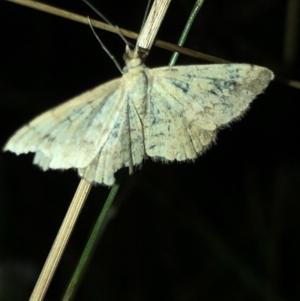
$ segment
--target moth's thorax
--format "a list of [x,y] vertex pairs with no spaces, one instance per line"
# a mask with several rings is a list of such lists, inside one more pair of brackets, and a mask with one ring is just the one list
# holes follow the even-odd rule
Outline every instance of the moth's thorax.
[[146,111],[146,106],[148,94],[149,78],[149,69],[142,64],[141,64],[129,69],[127,73],[123,74],[122,80],[123,79],[122,83],[124,86],[124,91],[126,91],[127,97],[127,101],[133,103],[135,108],[141,119],[144,118]]
[[131,69],[135,68],[142,65],[142,62],[140,58],[133,58],[126,62],[126,66],[128,70]]

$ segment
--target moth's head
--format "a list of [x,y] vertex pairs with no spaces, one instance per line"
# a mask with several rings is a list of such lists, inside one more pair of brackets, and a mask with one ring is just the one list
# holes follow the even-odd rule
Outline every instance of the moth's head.
[[130,49],[130,48],[127,44],[126,46],[125,55],[124,53],[123,58],[124,60],[126,65],[125,70],[126,70],[137,67],[141,65],[142,65],[142,60],[137,47],[133,48],[135,49]]

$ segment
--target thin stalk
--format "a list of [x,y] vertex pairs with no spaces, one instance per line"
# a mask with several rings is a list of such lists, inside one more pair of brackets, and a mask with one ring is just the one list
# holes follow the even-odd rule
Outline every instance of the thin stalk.
[[118,180],[112,187],[99,216],[96,222],[85,248],[78,263],[74,273],[69,283],[64,295],[62,299],[64,301],[70,301],[74,296],[80,282],[88,265],[90,259],[97,244],[98,239],[103,228],[102,227],[105,221],[106,217],[118,191],[120,186],[120,182]]
[[[185,44],[186,39],[194,21],[204,2],[204,0],[197,0],[193,8],[185,26],[182,33],[180,38],[177,44],[179,46],[183,46],[184,42]],[[178,52],[174,52],[169,63],[169,66],[174,66],[178,58],[179,54]]]
[[35,286],[30,298],[29,301],[39,301],[43,300],[54,274],[60,261],[65,248],[73,230],[78,217],[90,191],[91,184],[82,179],[79,184],[72,201],[69,207],[62,224],[57,235],[50,251]]

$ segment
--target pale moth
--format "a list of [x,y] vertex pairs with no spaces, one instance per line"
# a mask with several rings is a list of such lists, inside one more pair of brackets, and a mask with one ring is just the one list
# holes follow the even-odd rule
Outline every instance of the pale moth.
[[191,160],[202,154],[215,139],[217,130],[242,116],[252,100],[265,89],[274,76],[268,68],[245,64],[225,64],[164,67],[149,69],[141,61],[137,49],[131,50],[127,45],[124,73],[122,77],[108,82],[80,95],[69,101],[48,111],[37,117],[17,131],[6,143],[4,150],[18,154],[35,152],[34,162],[44,170],[76,168],[80,176],[91,183],[98,183],[110,186],[115,182],[114,173],[123,167],[129,167],[130,172],[147,157],[165,162]]

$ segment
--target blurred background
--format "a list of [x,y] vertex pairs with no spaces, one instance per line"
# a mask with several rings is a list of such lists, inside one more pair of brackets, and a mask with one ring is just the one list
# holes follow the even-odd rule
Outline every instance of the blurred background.
[[[258,97],[242,120],[219,132],[217,144],[193,163],[169,164],[147,161],[132,176],[125,179],[114,203],[109,220],[87,272],[74,300],[136,301],[159,300],[185,301],[208,300],[299,300],[300,236],[300,163],[299,131],[300,91],[274,80],[264,94]],[[120,75],[114,64],[100,46],[88,26],[1,0],[0,7],[1,40],[0,57],[0,143],[2,147],[14,131],[40,113],[93,87]],[[80,179],[75,171],[42,171],[32,164],[33,155],[18,156],[0,152],[0,301],[22,301],[28,299]],[[274,71],[276,77],[286,77],[300,81],[299,36],[300,5],[298,0],[206,0],[193,26],[185,46],[189,48],[235,62],[250,63],[265,66]],[[45,300],[59,300],[66,286],[109,190],[105,187],[95,186],[91,192]],[[91,2],[114,23],[123,28],[139,32],[147,1],[133,0],[95,0]],[[194,3],[194,0],[172,0],[157,38],[176,44]],[[98,30],[98,34],[122,65],[124,43],[117,35]],[[82,1],[49,0],[45,3],[99,19]],[[153,47],[146,62],[149,67],[167,65],[172,53]],[[200,64],[204,62],[180,55],[178,64]]]

